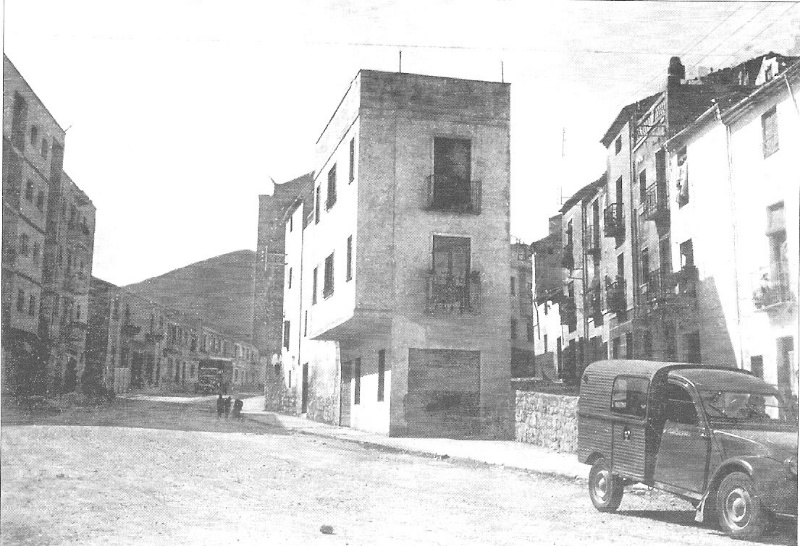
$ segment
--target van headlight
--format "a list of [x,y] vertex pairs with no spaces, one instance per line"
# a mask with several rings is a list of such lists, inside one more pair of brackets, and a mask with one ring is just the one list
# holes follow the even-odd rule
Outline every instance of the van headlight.
[[785,466],[792,476],[797,477],[798,475],[798,464],[797,457],[788,457],[784,462]]

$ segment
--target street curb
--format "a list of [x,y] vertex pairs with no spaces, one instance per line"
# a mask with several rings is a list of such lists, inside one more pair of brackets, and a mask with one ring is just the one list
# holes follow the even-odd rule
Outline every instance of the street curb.
[[[355,438],[335,436],[306,429],[285,428],[285,430],[300,434],[333,440],[339,440],[390,453],[406,454],[439,460],[471,463],[494,467],[513,469],[517,471],[544,476],[567,481],[588,483],[588,477],[543,470],[522,467],[500,463],[490,462],[474,458],[462,456],[453,456],[446,454],[440,454],[422,449],[404,448],[388,445],[374,441]],[[244,419],[270,427],[270,425],[246,414],[241,414]]]

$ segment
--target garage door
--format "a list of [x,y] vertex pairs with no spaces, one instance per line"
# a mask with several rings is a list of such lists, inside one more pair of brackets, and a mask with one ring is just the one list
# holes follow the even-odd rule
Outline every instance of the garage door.
[[443,437],[461,437],[480,433],[479,412],[480,388],[480,351],[433,349],[411,349],[409,352],[408,392],[405,407],[409,435],[414,436]]

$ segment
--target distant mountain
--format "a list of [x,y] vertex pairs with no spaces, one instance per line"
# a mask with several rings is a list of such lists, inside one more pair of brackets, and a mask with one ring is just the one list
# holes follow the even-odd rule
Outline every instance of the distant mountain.
[[223,333],[244,340],[251,340],[253,319],[253,296],[255,252],[248,250],[240,250],[201,261],[125,287],[135,293],[161,303],[166,306],[191,313],[195,313],[210,326],[219,330]]

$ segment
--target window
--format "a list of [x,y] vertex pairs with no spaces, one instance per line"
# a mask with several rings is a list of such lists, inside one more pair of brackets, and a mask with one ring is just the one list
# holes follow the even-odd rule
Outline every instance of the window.
[[686,362],[698,364],[701,363],[701,358],[700,337],[699,330],[685,335],[686,355]]
[[790,284],[789,275],[789,265],[790,261],[785,218],[784,203],[780,202],[767,208],[768,218],[767,222],[768,226],[767,230],[769,245],[770,268],[769,283],[780,292],[781,297],[788,297]]
[[622,148],[621,136],[615,140],[615,145],[614,143],[615,149],[615,154],[619,154]]
[[350,139],[349,148],[349,182],[352,182],[354,180],[355,170],[355,139],[354,137]]
[[334,291],[334,255],[333,253],[325,259],[324,279],[323,292],[323,296],[326,298],[330,297]]
[[293,230],[293,215],[290,215],[289,220],[289,231],[292,232]]
[[639,418],[644,418],[646,414],[647,405],[647,396],[649,385],[649,381],[644,378],[622,376],[615,378],[612,389],[612,399],[611,412],[626,415],[628,415]]
[[36,205],[38,210],[43,211],[44,201],[44,191],[40,190],[37,195]]
[[642,348],[643,358],[648,359],[652,359],[653,355],[653,343],[652,332],[649,330],[645,330],[643,333],[643,341],[642,339],[643,346]]
[[677,187],[678,193],[677,200],[680,208],[689,203],[688,167],[687,154],[687,147],[682,147],[677,154],[677,165],[678,169],[677,174]]
[[306,309],[304,312],[304,336],[307,337],[308,327],[308,312]]
[[312,305],[317,303],[318,283],[318,267],[315,267],[313,271],[312,282]]
[[612,358],[619,358],[619,357],[621,353],[621,337],[617,337],[613,339],[612,344]]
[[511,296],[516,295],[516,281],[515,277],[511,276],[510,279],[510,292]]
[[34,125],[30,127],[30,142],[33,146],[37,143],[38,139],[38,127]]
[[543,337],[544,354],[548,352],[548,334],[544,334]]
[[21,313],[24,312],[25,306],[25,294],[23,290],[18,290],[17,306],[17,311]]
[[29,297],[29,302],[28,313],[31,317],[35,316],[36,303],[36,299],[35,295],[31,294]]
[[763,356],[760,355],[756,356],[752,356],[750,360],[751,365],[750,370],[755,376],[763,379]]
[[625,334],[626,354],[626,359],[633,359],[634,355],[633,338],[633,333],[629,332]]
[[288,288],[291,289],[292,287],[292,279],[293,271],[292,267],[289,267],[288,278]]
[[24,233],[20,235],[20,247],[19,254],[23,256],[27,255],[29,249],[28,245],[29,241],[29,236]]
[[40,156],[41,155],[44,159],[47,159],[48,153],[48,143],[47,141],[44,137],[41,142]]
[[761,118],[762,125],[763,147],[763,155],[765,159],[780,149],[779,148],[777,115],[776,108],[773,107],[763,114]]
[[26,183],[25,195],[25,199],[30,202],[33,200],[34,189],[34,185],[32,181],[28,180]]
[[672,383],[668,383],[667,388],[667,398],[666,419],[671,422],[680,424],[691,425],[699,425],[698,417],[695,405],[690,393],[685,388],[680,385]]
[[641,284],[648,284],[650,277],[650,267],[649,248],[643,248],[641,252]]
[[34,263],[38,265],[39,264],[40,250],[40,244],[37,242],[33,244],[32,251],[32,259]]
[[470,305],[469,281],[470,263],[470,239],[465,237],[454,237],[433,235],[433,253],[432,282],[429,292],[430,303],[445,308],[460,309],[467,310]]
[[693,244],[691,239],[690,239],[680,244],[681,269],[686,269],[694,266],[693,248]]
[[534,340],[534,334],[533,323],[531,320],[527,320],[529,321],[526,321],[526,338],[528,342],[533,342]]
[[318,224],[320,220],[321,211],[320,209],[321,197],[320,191],[321,189],[318,185],[315,191],[315,224]]
[[290,321],[285,320],[283,324],[283,345],[286,350],[290,349],[289,348],[290,342]]
[[647,185],[647,181],[646,170],[643,170],[639,175],[639,199],[640,203],[644,203],[646,199]]
[[336,190],[336,165],[334,164],[332,168],[329,170],[328,175],[326,205],[326,210],[330,210],[334,205],[336,201],[337,197]]
[[360,405],[361,383],[361,359],[356,357],[354,365],[354,405]]
[[432,208],[449,210],[466,208],[473,204],[471,197],[471,140],[448,138],[434,138],[434,160],[432,192]]
[[385,393],[385,350],[378,350],[378,384],[377,401],[379,402],[384,401]]
[[517,338],[517,320],[513,318],[510,321],[511,337],[512,340]]
[[352,235],[347,238],[347,251],[346,274],[346,280],[349,281],[352,279]]

